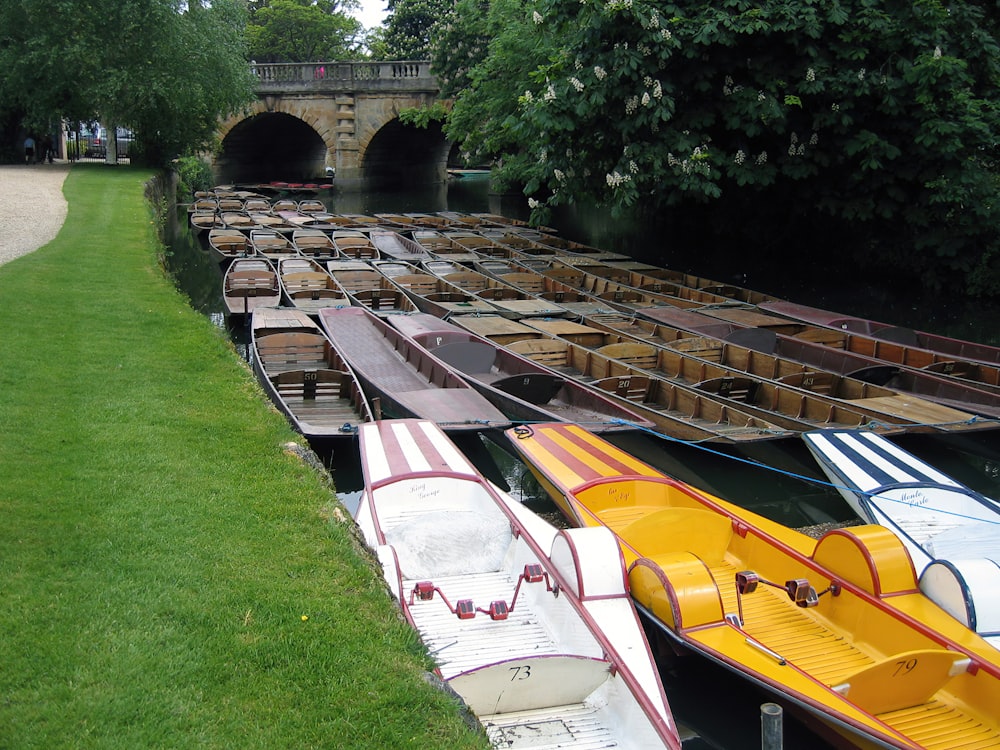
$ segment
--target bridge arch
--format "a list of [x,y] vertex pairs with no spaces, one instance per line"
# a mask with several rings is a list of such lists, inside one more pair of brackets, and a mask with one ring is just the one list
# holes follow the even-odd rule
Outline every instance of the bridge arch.
[[218,132],[222,148],[212,165],[220,182],[265,181],[316,181],[324,178],[329,168],[335,168],[338,186],[345,188],[387,184],[421,184],[445,181],[449,144],[438,124],[423,129],[401,124],[397,116],[402,109],[432,105],[439,90],[426,62],[388,62],[384,63],[307,63],[255,65],[259,98],[248,110],[221,123]]

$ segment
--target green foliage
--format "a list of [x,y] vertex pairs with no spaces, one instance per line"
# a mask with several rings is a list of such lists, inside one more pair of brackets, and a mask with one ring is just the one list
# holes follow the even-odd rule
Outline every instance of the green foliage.
[[257,8],[247,29],[247,39],[251,58],[259,62],[299,62],[361,59],[363,57],[364,29],[359,21],[338,10],[336,3],[301,0],[272,0]]
[[211,189],[214,183],[214,179],[209,164],[202,158],[195,156],[186,156],[178,159],[175,164],[175,170],[178,176],[177,193],[177,203],[187,202],[196,191],[205,191]]
[[130,127],[137,137],[133,157],[161,166],[179,153],[197,151],[210,143],[219,119],[238,110],[253,98],[253,81],[246,63],[243,34],[246,13],[241,0],[213,0],[210,5],[192,1],[179,8],[176,0],[95,0],[83,4],[62,0],[29,0],[0,4],[0,70],[0,110],[18,113],[30,129],[60,121],[102,121],[105,125]]
[[[995,8],[973,3],[843,1],[832,4],[790,0],[664,3],[657,0],[494,0],[486,29],[495,36],[486,55],[464,75],[471,87],[458,95],[447,133],[467,150],[501,164],[497,174],[511,184],[522,184],[540,221],[549,207],[588,200],[614,207],[710,206],[720,224],[752,214],[751,202],[780,226],[756,226],[777,235],[796,227],[808,231],[818,220],[851,224],[856,236],[877,235],[884,259],[924,273],[928,282],[944,283],[966,277],[976,268],[977,289],[1000,288],[1000,276],[986,282],[1000,246],[995,152],[1000,134],[1000,54],[995,31]],[[439,46],[434,66],[455,80],[470,61],[464,50]],[[477,5],[460,0],[452,27],[477,28]],[[869,255],[869,245],[858,245],[859,256]]]
[[427,60],[430,56],[430,42],[432,35],[432,28],[451,11],[452,0],[388,0],[387,6],[391,12],[387,20],[385,38],[385,59],[414,60]]
[[425,129],[433,122],[440,123],[446,120],[448,115],[448,109],[443,103],[439,101],[428,107],[417,107],[404,109],[399,112],[398,119],[404,124],[420,128]]

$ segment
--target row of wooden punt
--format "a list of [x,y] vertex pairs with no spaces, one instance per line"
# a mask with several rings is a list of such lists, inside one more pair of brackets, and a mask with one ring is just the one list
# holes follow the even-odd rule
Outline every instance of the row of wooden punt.
[[[471,313],[506,326],[505,320],[570,319],[602,334],[601,354],[583,354],[568,322],[531,335],[563,340],[562,353],[536,351],[531,355],[582,380],[602,380],[605,372],[634,378],[629,397],[637,410],[669,415],[660,419],[659,429],[681,439],[757,440],[803,429],[863,426],[885,432],[905,430],[956,431],[991,429],[1000,413],[999,368],[980,362],[963,362],[961,367],[920,367],[919,353],[912,348],[882,345],[874,352],[863,334],[811,325],[772,314],[757,306],[781,303],[751,290],[596,253],[542,250],[538,232],[509,228],[499,233],[411,231],[411,238],[392,230],[347,233],[355,240],[384,248],[367,263],[357,263],[358,255],[338,255],[315,268],[283,263],[266,274],[259,300],[240,283],[227,290],[231,311],[238,314],[260,304],[296,304],[315,316],[323,306],[361,305],[381,316],[419,311],[450,318]],[[497,334],[506,343],[529,334]],[[874,355],[898,355],[894,361],[874,359]],[[707,430],[705,421],[720,425]]]

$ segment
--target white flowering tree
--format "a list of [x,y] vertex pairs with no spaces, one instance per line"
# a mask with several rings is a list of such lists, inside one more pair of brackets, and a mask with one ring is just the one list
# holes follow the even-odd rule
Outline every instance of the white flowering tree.
[[647,0],[494,0],[495,36],[488,56],[468,74],[472,84],[457,100],[448,135],[501,164],[497,175],[524,188],[540,222],[552,206],[584,200],[619,208],[631,206],[712,205],[712,215],[726,219],[752,215],[788,226],[815,227],[817,217],[880,236],[884,255],[945,279],[949,273],[982,291],[1000,291],[996,151],[1000,129],[1000,49],[997,42],[995,8],[975,2],[878,2],[870,0],[663,3]]

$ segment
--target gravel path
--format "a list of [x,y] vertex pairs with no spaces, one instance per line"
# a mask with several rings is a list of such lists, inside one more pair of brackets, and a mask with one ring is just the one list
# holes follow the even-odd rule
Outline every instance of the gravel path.
[[37,249],[54,239],[64,222],[67,214],[67,204],[62,191],[63,184],[70,168],[69,164],[52,164],[26,166],[22,165],[0,165],[0,265]]

